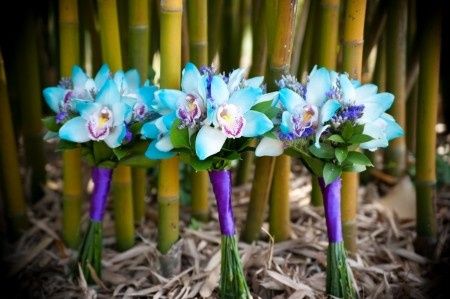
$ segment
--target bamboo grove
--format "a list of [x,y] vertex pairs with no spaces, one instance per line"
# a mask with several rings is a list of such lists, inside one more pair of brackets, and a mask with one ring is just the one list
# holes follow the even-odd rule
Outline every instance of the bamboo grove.
[[[358,205],[367,182],[384,182],[391,188],[407,176],[415,183],[416,211],[416,252],[432,259],[439,234],[435,211],[439,136],[435,129],[439,123],[449,123],[445,99],[448,87],[441,79],[445,74],[441,54],[448,40],[443,39],[442,1],[390,0],[160,0],[61,0],[38,2],[22,7],[13,3],[12,12],[2,11],[0,66],[0,149],[1,213],[7,226],[0,226],[2,236],[14,241],[32,225],[27,216],[49,191],[50,169],[56,167],[59,181],[57,192],[62,207],[59,215],[61,239],[74,255],[89,243],[82,242],[88,205],[89,165],[82,160],[83,147],[56,149],[55,143],[45,142],[45,118],[52,113],[43,103],[42,90],[70,77],[73,65],[79,65],[92,79],[103,64],[108,65],[110,75],[120,70],[136,69],[140,75],[139,86],[156,85],[160,90],[185,88],[183,80],[189,62],[227,77],[233,70],[243,67],[249,78],[264,76],[263,90],[269,94],[280,89],[280,82],[290,74],[300,81],[309,80],[308,73],[316,66],[348,74],[349,79],[378,84],[378,92],[387,91],[395,96],[394,105],[387,111],[405,131],[405,136],[395,139],[388,147],[372,152],[360,149],[353,155],[366,154],[375,166],[359,174],[342,169],[341,205],[343,240],[347,254],[352,257],[358,254]],[[186,162],[181,154],[159,161],[143,161],[141,156],[130,158],[130,163],[113,165],[109,206],[115,227],[115,248],[120,251],[130,250],[138,239],[140,229],[157,218],[157,247],[161,276],[174,277],[182,270],[183,225],[195,227],[217,219],[211,193],[219,197],[213,177],[226,168],[214,164],[213,170],[197,170]],[[286,153],[277,157],[255,156],[258,140],[254,139],[244,146],[250,150],[225,166],[232,171],[233,186],[248,186],[249,200],[246,213],[239,222],[236,232],[239,241],[251,244],[269,235],[275,243],[291,239],[291,179],[300,173],[294,167],[311,169]],[[324,210],[324,188],[313,172],[308,178],[310,204],[322,215]],[[238,249],[232,236],[221,244],[231,248],[230,255],[221,255],[239,270]],[[237,293],[235,282],[224,281],[222,287]],[[354,298],[355,294],[336,291],[337,297]],[[251,291],[245,289],[241,298],[249,298]],[[21,16],[9,22],[6,14]],[[221,289],[220,297],[232,299]],[[93,148],[94,156],[104,150]],[[269,230],[261,229],[267,221]]]

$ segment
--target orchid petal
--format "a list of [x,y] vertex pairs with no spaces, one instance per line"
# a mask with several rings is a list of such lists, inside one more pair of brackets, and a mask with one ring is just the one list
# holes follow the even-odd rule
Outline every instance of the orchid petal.
[[254,137],[259,136],[267,132],[273,128],[273,124],[271,120],[264,114],[256,111],[251,110],[244,114],[244,117],[246,121],[243,129],[242,136],[247,137]]
[[121,145],[122,142],[126,134],[126,128],[125,124],[122,123],[121,125],[111,128],[111,130],[109,134],[104,140],[107,145],[111,148],[115,148]]
[[264,80],[264,76],[258,76],[246,80],[245,82],[246,86],[258,88],[262,85]]
[[148,122],[143,125],[140,131],[141,135],[145,137],[146,138],[155,139],[159,137],[160,131],[156,125],[156,120],[154,121]]
[[251,108],[255,103],[257,99],[261,94],[262,93],[261,89],[257,88],[249,87],[248,88],[240,89],[232,93],[230,99],[229,98],[228,104],[232,104],[240,108],[240,112],[243,114],[250,110]]
[[157,149],[156,146],[157,140],[153,140],[149,145],[149,146],[146,151],[145,154],[146,157],[152,160],[159,160],[171,158],[175,156],[175,153],[170,151],[168,152],[164,152]]
[[326,126],[319,127],[316,132],[315,138],[315,142],[314,144],[316,148],[320,148],[320,138],[321,136],[330,125],[324,125]]
[[132,90],[137,90],[139,89],[140,81],[140,77],[139,72],[135,69],[131,69],[125,73],[125,77],[126,81],[128,84],[128,88]]
[[66,90],[60,87],[48,87],[43,90],[43,95],[47,104],[50,108],[53,111],[57,113],[60,111],[59,103],[64,100],[65,94],[66,94]]
[[123,102],[119,102],[112,105],[113,119],[114,121],[113,126],[117,126],[123,123],[124,123],[125,120],[129,118],[131,113],[132,113],[132,110],[130,106]]
[[306,103],[299,94],[298,94],[290,89],[286,88],[282,88],[279,93],[279,99],[284,108],[288,111],[292,113],[294,113],[297,107],[301,107],[305,105]]
[[221,149],[226,140],[226,136],[220,130],[213,128],[209,126],[203,126],[199,131],[197,135],[195,143],[195,147],[196,153],[200,160],[203,160],[214,154],[218,153]]
[[218,106],[226,103],[228,100],[230,94],[228,90],[227,86],[224,81],[221,77],[216,75],[212,78],[211,87],[211,94],[212,100]]
[[394,96],[389,93],[380,93],[374,95],[367,99],[362,102],[364,106],[363,115],[359,118],[357,122],[363,124],[374,120],[380,117],[386,110],[390,108],[394,100]]
[[173,111],[177,110],[180,104],[184,101],[185,101],[187,95],[183,92],[178,90],[168,89],[161,89],[155,93],[155,96],[161,105],[163,109],[165,108]]
[[307,85],[306,92],[306,102],[314,105],[320,107],[326,99],[326,94],[331,88],[331,81],[328,69],[320,68],[309,76],[309,81]]
[[257,157],[266,156],[278,156],[282,154],[284,150],[283,144],[280,140],[273,138],[268,137],[264,137],[259,143],[257,147],[256,146],[255,154]]
[[86,124],[86,120],[81,117],[72,118],[68,121],[60,128],[59,133],[59,137],[62,139],[74,142],[81,143],[86,142],[90,140],[88,133]]
[[320,123],[323,124],[328,121],[334,116],[336,112],[341,106],[341,104],[336,100],[329,100],[325,102],[320,111]]
[[169,136],[168,135],[163,137],[159,140],[157,142],[155,145],[155,147],[159,150],[164,152],[168,152],[172,150],[174,147]]
[[102,105],[98,103],[85,101],[79,101],[81,102],[77,102],[75,107],[77,112],[86,120],[88,120],[92,114],[96,113],[98,111],[102,108]]
[[84,89],[86,81],[88,80],[88,76],[85,73],[78,65],[74,65],[72,69],[72,73],[71,76],[74,90],[80,89]]
[[95,101],[100,104],[110,106],[115,103],[120,101],[120,95],[116,85],[112,79],[108,79],[98,93]]
[[187,63],[182,73],[182,80],[181,85],[182,89],[185,93],[194,95],[198,94],[198,84],[202,77],[199,71],[195,65],[191,63]]
[[109,67],[107,64],[103,64],[99,71],[97,73],[94,80],[98,90],[100,90],[108,79],[110,78],[111,74],[111,72]]
[[244,74],[246,70],[245,68],[240,68],[232,71],[232,72],[229,76],[227,87],[228,87],[228,91],[231,93],[237,89],[241,82],[244,76]]

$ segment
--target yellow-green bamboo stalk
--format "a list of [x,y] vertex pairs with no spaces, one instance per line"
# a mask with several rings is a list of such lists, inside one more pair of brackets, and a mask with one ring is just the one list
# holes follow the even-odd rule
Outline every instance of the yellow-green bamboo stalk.
[[[249,77],[260,76],[264,75],[267,62],[267,36],[266,32],[267,30],[266,25],[265,6],[261,1],[253,0],[252,7],[252,59],[251,68],[249,73]],[[250,179],[251,173],[251,169],[254,164],[254,153],[250,151],[244,153],[242,159],[239,163],[236,176],[235,185],[241,185],[245,183]],[[258,231],[259,233],[259,226]]]
[[17,63],[15,72],[19,78],[23,78],[23,74],[26,74],[26,80],[20,80],[20,88],[17,88],[16,92],[20,101],[21,123],[21,128],[24,143],[27,171],[30,175],[31,199],[35,201],[39,200],[43,194],[43,187],[46,181],[45,160],[43,147],[41,113],[42,109],[41,90],[39,74],[39,68],[38,53],[36,37],[36,26],[34,16],[32,14],[26,16],[23,25],[23,32],[18,34],[18,43],[19,47],[16,53],[16,59]]
[[[63,151],[63,225],[62,229],[63,239],[68,247],[77,248],[80,240],[80,233],[81,211],[83,196],[81,165],[81,153],[79,148]],[[60,55],[60,73],[62,77],[70,77],[73,65],[78,64],[80,51],[79,42],[78,9],[76,0],[59,0],[59,7]]]
[[[343,38],[343,70],[347,72],[354,79],[361,79],[363,44],[364,23],[365,19],[366,0],[348,0],[346,5],[345,14]],[[357,243],[356,245],[357,232],[356,219],[359,183],[359,178],[358,173],[344,172],[342,176],[342,201],[341,206],[342,212],[343,232],[344,242],[346,249],[353,253],[357,251]]]
[[[387,91],[395,95],[395,100],[390,112],[401,127],[405,127],[406,121],[406,113],[405,96],[407,42],[406,38],[407,30],[407,4],[406,0],[391,1],[389,7],[387,25],[387,49],[389,49],[387,53],[386,62],[389,67],[386,74],[386,87]],[[404,174],[406,170],[406,141],[404,137],[394,139],[385,152],[385,166],[388,173],[395,176],[400,176]]]
[[310,0],[304,0],[301,4],[297,10],[295,25],[295,33],[293,45],[293,51],[291,59],[290,74],[297,74],[299,66],[301,50],[303,45],[306,29],[307,22],[309,15],[309,13],[311,2]]
[[5,187],[2,188],[7,219],[10,221],[13,232],[13,235],[17,236],[25,229],[27,225],[26,206],[22,181],[21,183],[20,170],[17,153],[18,153],[15,139],[7,88],[6,75],[5,75],[3,59],[0,52],[0,110],[2,114],[0,118],[0,140],[3,140],[0,144],[0,172],[1,184]]
[[[281,241],[289,238],[290,232],[289,184],[291,159],[287,155],[283,155],[276,158],[270,195],[269,225],[271,234],[273,235],[276,241]],[[285,74],[289,72],[294,33],[295,15],[297,1],[287,0],[278,0],[276,23],[275,32],[273,39],[274,42],[271,54],[269,68],[269,85],[276,80],[280,79],[281,74]]]
[[[208,64],[208,51],[207,16],[208,12],[207,8],[208,0],[190,0],[188,4],[189,44],[191,61],[198,66],[204,66]],[[208,191],[209,183],[208,173],[205,171],[191,171],[190,177],[191,179],[191,212],[193,217],[199,220],[207,220],[209,215]]]
[[[119,250],[125,250],[134,245],[134,224],[133,209],[132,186],[131,169],[126,166],[119,166],[114,172],[112,183],[112,190],[111,190],[113,202],[115,219],[115,225],[117,246]],[[102,55],[106,64],[107,62],[114,72],[122,68],[122,59],[117,9],[117,5],[115,0],[98,0],[99,17],[101,33]]]
[[226,72],[230,72],[235,68],[239,67],[239,63],[241,50],[241,31],[243,31],[240,20],[240,4],[241,0],[229,0],[225,2],[223,13],[222,36],[221,52],[220,55],[220,60],[221,70]]
[[301,81],[309,70],[310,66],[312,62],[311,59],[311,55],[314,37],[316,26],[315,27],[316,20],[318,16],[317,15],[319,1],[312,1],[309,8],[307,24],[306,25],[304,40],[301,46],[300,58],[297,73],[297,78]]
[[[321,0],[318,12],[320,27],[318,27],[318,31],[315,48],[317,55],[317,63],[320,65],[333,70],[336,69],[338,33],[339,25],[339,14],[340,0]],[[313,206],[322,206],[323,204],[322,194],[319,186],[317,177],[312,174],[311,183],[312,187],[311,194],[311,202]]]
[[[149,14],[149,0],[130,0],[128,9],[129,15],[128,21],[129,27],[128,35],[129,45],[128,51],[130,67],[138,69],[142,81],[146,80],[148,72],[149,60]],[[145,197],[147,188],[146,175],[146,168],[133,167],[132,172],[133,206],[134,222],[139,223],[143,222],[145,211]]]
[[221,31],[223,19],[222,16],[222,12],[224,4],[224,0],[208,0],[208,64],[211,64],[219,49],[220,49],[221,44],[222,30]]
[[98,28],[96,25],[97,21],[94,1],[88,0],[79,0],[78,3],[78,7],[81,33],[80,40],[82,47],[80,63],[82,63],[84,67],[88,72],[93,73],[101,67],[102,62],[102,58],[100,36]]
[[436,164],[436,136],[434,129],[437,121],[439,88],[441,30],[442,10],[434,3],[428,7],[420,7],[423,13],[424,20],[418,23],[422,26],[420,48],[419,101],[420,111],[417,115],[417,137],[416,160],[416,170],[417,220],[416,231],[417,229],[416,250],[420,253],[429,256],[433,256],[434,252],[433,248],[436,243],[437,237],[437,230],[435,204]]
[[[418,91],[418,85],[416,81],[410,93],[408,95],[408,86],[406,86],[407,105],[406,106],[406,127],[405,131],[406,135],[406,140],[408,153],[415,154],[416,144],[416,127],[417,113]],[[416,1],[408,1],[408,24],[407,28],[408,32],[407,37],[408,41],[407,58],[407,62],[411,61],[412,56],[415,55],[413,48],[415,46],[417,25],[415,15],[416,17]],[[406,167],[409,168],[409,165]]]
[[[178,241],[179,237],[179,162],[177,157],[161,161],[159,170],[158,183],[158,208],[159,212],[158,231],[158,249],[164,255],[168,254],[173,245]],[[182,0],[161,0],[161,38],[160,42],[161,54],[161,88],[170,88],[179,89],[180,85],[181,53],[181,47],[182,13],[183,9]],[[162,274],[168,276],[173,275],[178,269],[171,269],[169,265],[162,265]],[[173,256],[172,258],[180,259],[182,256]]]
[[128,249],[134,245],[135,233],[134,228],[133,201],[132,199],[133,195],[131,186],[132,184],[131,168],[123,165],[118,165],[114,171],[112,182],[112,187],[111,191],[113,195],[113,202],[114,218],[116,237],[116,245],[118,250],[123,251]]

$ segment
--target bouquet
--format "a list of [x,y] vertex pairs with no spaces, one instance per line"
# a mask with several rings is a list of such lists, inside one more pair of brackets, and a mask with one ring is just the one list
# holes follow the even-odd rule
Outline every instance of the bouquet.
[[264,77],[256,77],[248,80],[244,79],[244,69],[238,69],[227,75],[216,73],[213,68],[204,67],[199,70],[190,62],[185,67],[182,74],[181,90],[161,89],[155,93],[155,108],[162,116],[155,120],[144,124],[141,131],[142,135],[153,140],[150,144],[146,154],[151,159],[166,159],[178,154],[184,162],[191,165],[196,171],[207,169],[216,199],[222,237],[221,242],[221,267],[220,298],[247,298],[251,297],[245,278],[238,251],[232,205],[231,173],[229,169],[232,161],[239,159],[244,151],[251,149],[249,145],[252,138],[258,137],[272,129],[273,123],[265,114],[257,110],[257,104],[263,93],[262,83]]
[[361,85],[358,81],[350,79],[347,74],[341,74],[322,68],[314,67],[304,84],[300,83],[292,76],[283,76],[278,83],[280,90],[267,95],[271,101],[265,102],[266,109],[276,109],[279,111],[273,119],[274,129],[261,140],[256,149],[256,156],[268,155],[275,156],[284,152],[301,159],[305,166],[318,177],[323,197],[329,245],[327,255],[327,271],[326,288],[329,295],[341,298],[353,298],[357,296],[353,286],[351,271],[347,264],[342,235],[340,203],[341,195],[341,175],[343,171],[363,171],[373,163],[357,148],[373,151],[379,148],[388,146],[390,140],[403,135],[403,130],[386,111],[393,104],[394,96],[389,93],[377,93],[377,86],[370,84]]
[[143,153],[149,144],[137,137],[143,122],[154,117],[152,109],[155,87],[150,85],[148,81],[140,87],[140,78],[137,70],[131,70],[125,73],[121,71],[111,74],[108,65],[103,65],[94,79],[88,77],[80,67],[74,65],[71,78],[63,78],[58,86],[45,88],[43,92],[45,100],[55,115],[45,118],[44,123],[48,130],[45,139],[58,139],[58,149],[62,150],[80,147],[84,158],[92,167],[92,179],[94,183],[94,189],[91,197],[88,229],[81,246],[79,253],[78,261],[85,277],[90,280],[94,270],[99,277],[101,269],[102,235],[102,222],[107,202],[113,171],[119,162],[131,165],[141,165],[147,163]]

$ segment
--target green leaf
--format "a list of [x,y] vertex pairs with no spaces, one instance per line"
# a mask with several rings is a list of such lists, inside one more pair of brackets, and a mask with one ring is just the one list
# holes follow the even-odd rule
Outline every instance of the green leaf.
[[368,166],[373,166],[373,165],[369,158],[362,153],[357,151],[351,151],[353,152],[349,152],[347,157],[345,161],[346,163],[356,165],[354,164]]
[[117,162],[115,162],[110,160],[106,160],[104,161],[100,162],[102,163],[97,164],[99,167],[106,168],[114,169],[117,165]]
[[338,143],[343,143],[345,142],[343,138],[340,135],[334,134],[332,135],[329,137],[328,136],[328,140]]
[[340,147],[335,149],[335,156],[339,163],[340,165],[347,157],[348,153],[348,149],[345,147]]
[[120,161],[120,164],[123,164],[128,166],[137,167],[148,168],[156,166],[158,162],[157,160],[152,160],[148,159],[145,155],[134,155],[136,156],[131,156]]
[[358,124],[360,125],[355,125],[353,128],[354,132],[353,130],[353,134],[362,134],[364,129],[364,125],[362,125]]
[[325,163],[323,171],[323,176],[325,183],[326,186],[335,180],[341,175],[342,171],[341,167],[332,163]]
[[56,123],[56,119],[55,116],[50,116],[43,118],[42,121],[43,124],[46,129],[53,132],[58,132],[60,128],[60,125]]
[[356,134],[354,135],[347,141],[351,144],[359,144],[370,141],[373,139],[371,136],[364,134]]
[[141,129],[144,124],[143,122],[136,122],[132,124],[129,129],[130,129],[130,130],[133,135],[137,135],[140,134]]
[[126,157],[129,153],[126,149],[121,146],[113,149],[112,148],[113,153],[114,153],[118,160],[120,160]]
[[251,110],[257,111],[263,113],[270,119],[274,118],[280,111],[280,109],[272,106],[272,101],[263,101],[265,102],[261,102],[252,107]]
[[342,133],[342,138],[346,141],[348,141],[352,136],[354,132],[354,128],[351,123],[346,122],[346,123],[343,124]]
[[178,119],[176,119],[173,124],[170,131],[170,138],[174,148],[190,148],[189,135],[188,128],[181,128],[180,130],[181,121]]
[[181,160],[185,163],[190,165],[197,171],[199,171],[208,170],[212,168],[213,160],[210,158],[204,160],[200,160],[194,155],[189,152],[180,152],[179,155]]
[[357,164],[348,164],[343,166],[342,170],[346,172],[362,172],[366,170],[366,166]]
[[101,141],[94,141],[93,144],[93,153],[96,165],[100,165],[101,162],[112,160],[114,155],[113,151],[112,150],[105,142]]
[[57,151],[61,151],[66,150],[73,149],[78,147],[78,143],[73,142],[65,140],[60,139],[57,146]]
[[335,156],[334,152],[334,148],[331,145],[322,143],[321,145],[320,143],[320,148],[318,148],[314,145],[309,146],[309,151],[315,156],[322,159],[333,159]]

